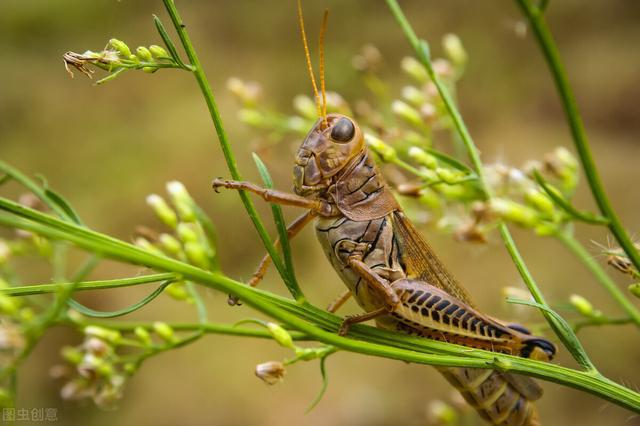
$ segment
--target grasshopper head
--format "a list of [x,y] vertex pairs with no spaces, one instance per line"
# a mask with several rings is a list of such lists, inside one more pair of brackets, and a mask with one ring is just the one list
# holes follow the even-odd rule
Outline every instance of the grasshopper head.
[[365,146],[363,134],[355,121],[348,117],[340,114],[329,114],[325,117],[318,120],[297,151],[293,173],[294,177],[294,190],[296,194],[304,196],[313,196],[326,191],[333,178],[343,170],[363,151]]

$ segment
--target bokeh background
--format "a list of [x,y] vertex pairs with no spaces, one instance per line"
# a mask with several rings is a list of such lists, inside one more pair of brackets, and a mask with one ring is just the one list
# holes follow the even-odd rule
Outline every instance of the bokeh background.
[[[0,4],[0,157],[26,172],[46,176],[50,185],[67,196],[90,226],[129,241],[137,224],[159,225],[143,200],[148,193],[163,191],[167,180],[182,180],[219,227],[223,268],[232,278],[248,279],[263,252],[235,193],[214,194],[208,189],[211,178],[228,175],[207,111],[193,78],[172,69],[152,75],[132,72],[98,88],[78,72],[72,80],[64,70],[61,55],[66,51],[100,50],[111,36],[135,46],[161,43],[150,18],[156,12],[167,21],[160,1],[71,0],[52,2],[33,0],[3,0]],[[58,398],[60,384],[48,378],[48,369],[59,361],[59,346],[79,343],[80,336],[67,329],[52,329],[22,369],[18,407],[57,407],[60,423],[69,425],[154,424],[356,425],[427,424],[430,400],[450,400],[452,390],[432,368],[344,353],[332,356],[328,363],[330,385],[324,399],[312,413],[303,414],[322,384],[316,362],[290,367],[284,383],[268,388],[252,375],[255,364],[289,355],[272,342],[211,335],[195,344],[150,360],[129,383],[117,410],[104,413],[90,404],[67,403]],[[523,35],[522,19],[513,2],[449,1],[403,1],[404,8],[420,35],[430,40],[437,53],[440,37],[449,31],[459,34],[471,58],[458,92],[464,114],[485,161],[504,161],[516,165],[542,155],[558,145],[571,146],[569,133],[548,72],[531,37]],[[640,3],[631,0],[552,1],[547,14],[568,70],[606,188],[629,231],[640,230],[640,198],[637,193],[640,123]],[[209,76],[244,176],[258,180],[250,155],[258,135],[237,122],[238,105],[224,87],[230,75],[261,82],[268,103],[289,112],[293,95],[310,92],[292,1],[194,1],[178,3]],[[332,10],[326,44],[328,86],[352,101],[366,92],[350,61],[364,43],[376,44],[384,56],[383,79],[400,89],[399,59],[412,52],[382,1],[304,1],[310,40],[315,40],[323,8]],[[451,237],[430,233],[429,238],[484,310],[502,318],[538,322],[540,317],[506,307],[499,289],[521,283],[497,236],[484,246],[454,242]],[[615,317],[620,312],[586,270],[556,242],[516,229],[515,236],[530,267],[549,299],[562,304],[571,293],[578,292]],[[538,403],[545,425],[616,425],[640,423],[632,413],[583,393],[545,382],[546,397]],[[603,374],[637,388],[640,378],[640,337],[632,326],[585,329],[579,336]],[[312,302],[324,306],[343,289],[338,277],[330,271],[310,229],[293,242],[299,278]],[[193,308],[164,296],[132,315],[132,319],[193,321]],[[264,157],[279,188],[288,189],[295,140],[271,147]],[[147,287],[82,295],[82,300],[98,309],[117,309],[148,293]],[[212,320],[229,322],[256,315],[246,307],[230,309],[225,294],[205,294]],[[578,237],[598,256],[592,241],[607,242],[605,230],[578,225]],[[115,278],[139,271],[110,262],[96,271],[95,278]],[[50,277],[47,269],[23,264],[26,282],[46,282]],[[582,183],[575,202],[586,209],[594,207]],[[263,287],[282,293],[281,281],[271,272]],[[572,363],[564,352],[557,362]],[[6,194],[17,195],[15,187],[7,187]],[[350,301],[344,312],[358,310]],[[616,276],[622,287],[627,278]]]

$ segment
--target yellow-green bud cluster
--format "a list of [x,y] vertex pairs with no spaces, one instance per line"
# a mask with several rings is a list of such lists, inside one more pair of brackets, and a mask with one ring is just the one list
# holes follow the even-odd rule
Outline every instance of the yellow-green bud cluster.
[[365,133],[365,141],[368,146],[375,152],[386,162],[390,162],[397,158],[397,153],[395,149],[380,139],[374,136],[369,133]]

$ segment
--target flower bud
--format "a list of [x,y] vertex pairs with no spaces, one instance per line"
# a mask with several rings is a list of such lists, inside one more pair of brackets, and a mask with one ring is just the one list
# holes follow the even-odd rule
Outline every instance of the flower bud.
[[342,96],[336,92],[330,91],[326,93],[326,105],[328,113],[341,113],[347,115],[352,115],[352,112],[348,104]]
[[143,237],[138,237],[134,239],[134,245],[135,245],[142,249],[155,254],[164,256],[164,253],[145,238]]
[[464,173],[456,170],[445,168],[437,168],[435,171],[437,176],[443,181],[448,184],[454,184],[464,176]]
[[167,253],[172,255],[177,256],[182,253],[182,246],[178,240],[174,236],[170,234],[163,233],[159,236],[158,241],[162,249]]
[[268,124],[266,116],[261,112],[257,110],[244,108],[239,110],[237,114],[238,120],[247,125],[252,127],[259,128],[265,128]]
[[83,343],[83,347],[89,352],[99,357],[103,357],[105,355],[109,352],[110,348],[103,340],[96,337],[91,337]]
[[159,69],[155,67],[151,67],[147,66],[142,68],[142,71],[148,73],[154,73]]
[[420,148],[415,146],[408,149],[408,156],[418,163],[426,167],[431,170],[435,170],[438,165],[437,159],[432,155]]
[[87,336],[91,336],[99,338],[111,343],[118,344],[121,340],[122,337],[119,331],[105,328],[97,326],[88,326],[84,328],[84,334]]
[[409,124],[420,129],[424,127],[424,122],[418,110],[417,110],[406,103],[402,101],[397,100],[393,101],[391,107],[394,114]]
[[152,54],[154,58],[161,59],[166,59],[170,58],[169,54],[168,53],[165,49],[160,46],[156,45],[151,45],[149,48],[150,53]]
[[535,226],[534,230],[536,234],[537,235],[543,237],[552,236],[556,234],[558,229],[557,225],[554,223],[547,222],[543,222]]
[[421,116],[425,122],[430,123],[434,121],[437,117],[438,112],[436,108],[433,104],[429,103],[422,104],[419,111]]
[[636,283],[635,283],[628,286],[628,290],[629,290],[631,294],[640,299],[640,284]]
[[184,301],[191,302],[192,299],[191,296],[185,287],[185,282],[175,282],[166,287],[165,291],[169,296],[178,301]]
[[452,426],[458,424],[458,417],[457,413],[453,407],[446,403],[440,400],[434,400],[429,403],[428,411],[430,423],[439,425],[448,426]]
[[536,213],[533,209],[507,199],[495,198],[490,201],[489,206],[491,212],[501,218],[515,223],[525,227],[533,227],[538,224],[539,221]]
[[557,176],[561,180],[563,188],[567,191],[572,191],[576,187],[578,179],[578,162],[570,151],[563,147],[557,147],[552,153],[545,156],[545,165],[549,171]]
[[250,106],[255,106],[262,90],[261,86],[256,82],[246,82],[236,77],[230,77],[227,82],[227,89],[242,102],[243,105]]
[[412,57],[404,57],[401,62],[401,67],[409,76],[413,78],[420,83],[424,83],[428,81],[429,77],[427,71],[421,63],[416,59]]
[[130,58],[131,54],[131,52],[128,46],[123,42],[117,39],[113,38],[113,39],[109,40],[109,45],[115,49],[119,53],[121,57],[126,59]]
[[306,134],[309,130],[308,126],[308,122],[304,119],[298,116],[291,116],[286,119],[286,124],[287,128],[294,132],[302,134]]
[[82,360],[83,354],[78,348],[69,346],[64,346],[61,350],[61,355],[63,359],[70,363],[75,365],[79,364]]
[[255,375],[269,385],[273,385],[283,381],[284,375],[286,371],[283,364],[280,362],[274,361],[270,361],[257,365],[255,371]]
[[144,346],[149,347],[153,345],[152,339],[150,333],[144,328],[139,326],[134,329],[134,333],[138,339]]
[[453,69],[450,62],[444,59],[435,59],[432,64],[435,74],[443,78],[450,78],[453,74]]
[[19,306],[18,300],[10,296],[0,293],[0,313],[7,315],[11,315],[12,316],[17,313]]
[[436,211],[442,207],[442,203],[440,197],[435,191],[430,188],[422,188],[419,193],[418,202],[426,206],[432,211]]
[[184,250],[187,257],[190,263],[200,268],[205,269],[209,269],[210,267],[209,261],[206,250],[203,247],[199,242],[193,242],[189,241],[184,244]]
[[143,46],[139,46],[136,50],[136,56],[143,61],[149,62],[153,62],[153,57],[151,52],[148,48]]
[[294,109],[304,117],[311,120],[316,120],[318,113],[316,103],[309,97],[305,95],[298,95],[294,98],[293,103]]
[[380,139],[366,132],[365,137],[365,141],[370,148],[382,157],[383,160],[387,162],[392,161],[397,157],[397,153],[395,149]]
[[0,240],[0,266],[4,265],[9,259],[11,254],[11,250],[9,246],[5,240]]
[[548,215],[552,215],[554,213],[555,207],[552,200],[550,199],[548,195],[536,189],[532,188],[525,193],[525,199],[528,203],[539,211]]
[[444,36],[442,42],[444,51],[448,59],[457,67],[464,67],[468,60],[468,56],[466,50],[465,50],[459,37],[455,34],[449,33]]
[[83,398],[91,396],[93,392],[89,387],[89,383],[85,380],[79,378],[72,381],[68,382],[61,388],[60,393],[61,398],[65,400],[79,400]]
[[47,239],[39,235],[32,235],[32,241],[34,245],[37,250],[39,255],[45,258],[50,258],[53,253],[53,248],[51,242]]
[[156,334],[168,343],[174,343],[178,340],[174,333],[174,331],[167,323],[157,321],[153,323],[153,328]]
[[569,298],[570,304],[575,308],[577,312],[586,317],[592,317],[596,316],[597,311],[595,311],[591,303],[587,299],[582,296],[576,294],[572,294]]
[[424,92],[414,86],[404,86],[401,93],[403,98],[409,103],[415,107],[418,108],[427,102],[427,100]]
[[25,307],[19,310],[19,317],[20,321],[27,323],[33,321],[34,317],[35,319],[35,314],[33,310],[29,307]]
[[271,322],[268,322],[266,325],[268,330],[277,342],[282,346],[288,348],[294,348],[293,340],[289,332],[279,325]]
[[181,220],[185,222],[196,222],[196,217],[194,209],[194,202],[184,185],[178,181],[170,181],[166,186],[172,202],[176,209]]
[[159,219],[166,225],[172,229],[176,227],[177,223],[177,214],[173,211],[162,197],[156,194],[152,194],[146,197],[147,204],[152,208]]
[[132,376],[137,370],[136,364],[132,362],[128,362],[123,365],[123,369],[126,374],[130,376]]
[[195,230],[192,224],[182,223],[177,225],[176,232],[179,239],[184,243],[190,242],[197,243],[198,241],[198,235]]

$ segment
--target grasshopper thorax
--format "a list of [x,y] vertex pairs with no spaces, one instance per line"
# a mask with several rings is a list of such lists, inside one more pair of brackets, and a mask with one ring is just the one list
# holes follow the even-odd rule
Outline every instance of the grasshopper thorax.
[[363,135],[358,125],[349,117],[339,114],[329,114],[317,121],[301,145],[296,155],[295,164],[293,172],[294,178],[294,190],[296,194],[307,197],[317,196],[323,193],[348,165],[364,151],[365,147]]

